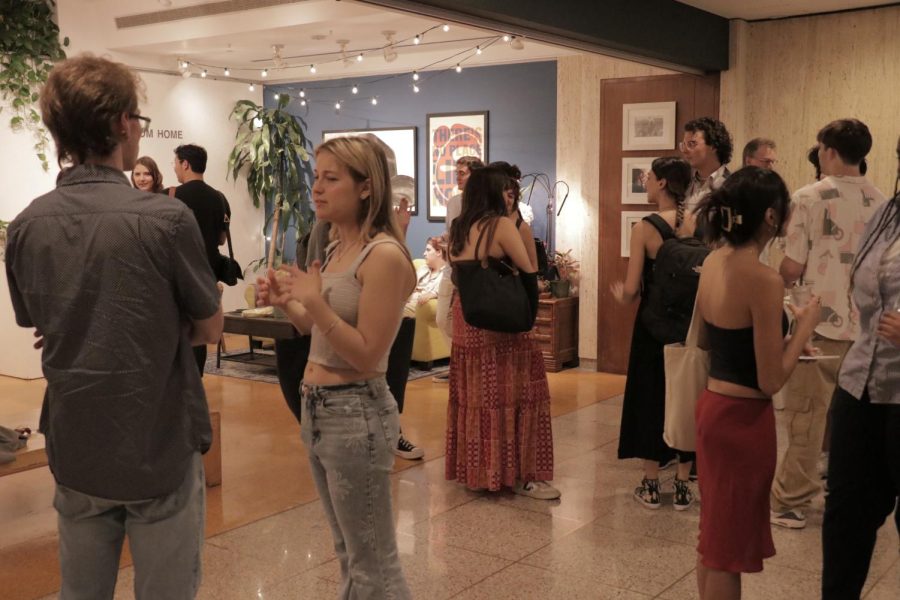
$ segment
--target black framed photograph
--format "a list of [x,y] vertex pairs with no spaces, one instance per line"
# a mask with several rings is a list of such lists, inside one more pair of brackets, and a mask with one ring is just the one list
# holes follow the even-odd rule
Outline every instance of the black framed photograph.
[[323,142],[338,137],[349,137],[370,134],[376,137],[384,144],[383,148],[387,157],[392,178],[392,186],[396,195],[400,193],[409,199],[410,215],[419,215],[418,187],[417,182],[417,138],[415,126],[405,127],[343,130],[331,130],[323,131]]
[[427,114],[427,161],[428,165],[427,182],[427,217],[429,221],[444,222],[447,212],[447,204],[450,198],[461,192],[456,185],[456,161],[465,156],[474,156],[480,159],[486,164],[488,160],[488,110],[478,112],[446,113]]

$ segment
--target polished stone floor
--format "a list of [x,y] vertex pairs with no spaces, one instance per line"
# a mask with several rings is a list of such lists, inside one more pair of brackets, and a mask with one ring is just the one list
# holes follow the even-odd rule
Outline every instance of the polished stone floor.
[[[407,437],[426,449],[426,461],[397,461],[393,476],[394,514],[403,566],[415,599],[498,599],[541,598],[582,599],[697,598],[694,564],[699,508],[677,514],[671,507],[671,488],[664,483],[666,507],[651,512],[634,503],[631,493],[640,478],[638,462],[615,459],[624,377],[570,370],[550,375],[557,485],[563,493],[560,501],[539,501],[504,493],[474,493],[444,479],[442,455],[447,386],[425,378],[410,383],[403,425]],[[296,425],[273,384],[207,376],[205,383],[212,407],[223,414],[223,486],[209,490],[203,586],[198,597],[212,599],[328,599],[336,596],[338,573],[329,532],[309,476]],[[55,598],[58,587],[54,514],[51,505],[52,481],[46,469],[0,478],[0,597],[6,599]],[[777,555],[766,562],[763,573],[744,577],[745,599],[818,599],[820,566],[821,498],[810,516],[810,525],[803,531],[774,530]],[[867,600],[896,600],[900,595],[900,559],[897,532],[887,525],[881,530],[866,589]],[[16,426],[35,421],[44,384],[0,378],[0,423]],[[120,573],[116,598],[132,598],[133,571],[128,565]]]

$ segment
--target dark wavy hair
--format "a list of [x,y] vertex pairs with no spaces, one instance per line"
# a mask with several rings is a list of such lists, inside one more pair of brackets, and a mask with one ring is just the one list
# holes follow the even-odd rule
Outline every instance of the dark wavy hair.
[[487,166],[499,169],[506,173],[510,180],[505,189],[511,189],[514,194],[514,200],[516,209],[518,210],[517,205],[521,197],[521,190],[519,182],[522,176],[521,170],[517,166],[504,161],[496,161],[491,163]]
[[40,95],[40,108],[43,121],[53,138],[56,146],[59,166],[65,163],[82,164],[91,156],[102,157],[109,156],[120,142],[122,137],[116,123],[124,113],[130,115],[137,113],[139,100],[143,95],[143,84],[135,72],[125,65],[88,54],[84,54],[58,63],[52,69]]
[[764,224],[765,213],[770,208],[775,209],[777,228],[775,236],[783,235],[784,227],[789,213],[790,195],[782,178],[773,171],[749,165],[737,171],[726,179],[722,187],[708,196],[697,209],[698,226],[704,231],[707,243],[722,239],[734,246],[740,246],[750,241]]
[[843,162],[849,165],[859,165],[872,148],[872,137],[868,127],[862,122],[857,119],[840,119],[831,122],[820,130],[817,135],[817,141],[827,148],[834,148],[840,156]]
[[724,124],[719,120],[708,117],[702,117],[690,121],[685,125],[684,130],[691,133],[699,131],[703,133],[706,144],[714,148],[720,164],[728,164],[731,160],[733,152],[733,144],[731,136]]
[[682,225],[684,216],[686,195],[691,179],[691,167],[686,160],[676,157],[669,156],[655,159],[651,165],[651,170],[658,180],[666,181],[665,189],[668,195],[676,201],[676,230]]
[[201,174],[205,173],[208,157],[206,150],[202,147],[194,144],[185,144],[177,147],[174,152],[179,161],[187,161],[194,173]]
[[509,177],[505,171],[499,168],[491,166],[472,171],[463,192],[461,213],[451,224],[450,234],[449,251],[451,255],[459,255],[465,247],[470,232],[473,226],[496,217],[506,216],[506,205],[503,194],[508,185]]
[[821,167],[818,156],[818,152],[819,146],[815,144],[808,152],[807,157],[809,162],[814,166],[815,172],[815,177],[817,181],[821,179],[822,175]]

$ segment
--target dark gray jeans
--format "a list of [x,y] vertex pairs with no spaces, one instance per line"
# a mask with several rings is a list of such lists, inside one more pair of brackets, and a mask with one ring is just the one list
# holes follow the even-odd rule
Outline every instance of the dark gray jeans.
[[409,600],[411,595],[401,570],[394,528],[389,474],[395,459],[391,449],[396,447],[399,434],[399,419],[396,402],[387,387],[384,376],[370,380],[339,386],[303,386],[301,436],[307,448],[313,477],[324,509],[333,533],[335,550],[340,563],[342,579],[339,596],[340,600]]
[[134,564],[134,592],[137,600],[190,600],[195,597],[201,581],[201,552],[204,536],[205,506],[205,484],[202,458],[199,452],[194,454],[182,485],[169,495],[153,499],[134,501],[122,501],[97,498],[57,484],[54,502],[58,515],[59,551],[62,580],[59,600],[104,600],[113,598],[123,541],[127,533]]

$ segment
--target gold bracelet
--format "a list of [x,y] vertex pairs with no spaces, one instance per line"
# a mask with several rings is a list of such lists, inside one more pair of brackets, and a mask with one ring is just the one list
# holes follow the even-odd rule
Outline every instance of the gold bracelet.
[[336,327],[340,321],[339,317],[333,321],[327,329],[323,331],[323,335],[327,336]]

